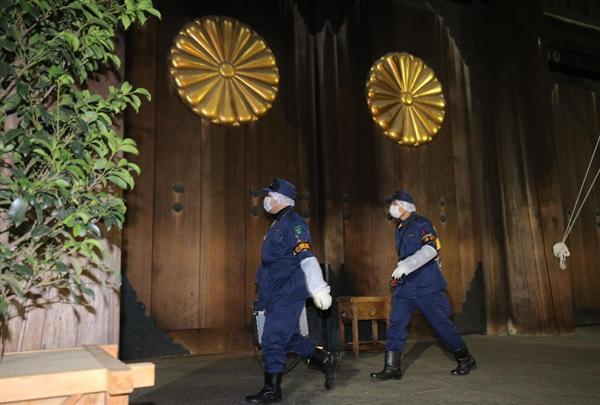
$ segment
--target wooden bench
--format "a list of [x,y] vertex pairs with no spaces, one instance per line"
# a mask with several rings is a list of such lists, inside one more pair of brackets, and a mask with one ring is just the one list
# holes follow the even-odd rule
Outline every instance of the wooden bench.
[[[384,350],[385,346],[385,342],[379,340],[378,331],[378,322],[382,321],[386,323],[386,329],[391,307],[389,296],[348,296],[346,297],[339,297],[337,300],[339,315],[339,336],[341,349],[351,349],[355,357],[358,357],[360,351]],[[358,322],[363,320],[371,320],[372,340],[368,341],[359,341]],[[345,335],[345,323],[351,323],[352,327],[352,342],[346,342]]]
[[117,359],[117,345],[105,346],[91,345],[77,348],[13,353],[7,353],[0,362],[0,403],[17,404],[21,405],[30,404],[101,404],[120,405],[128,403],[130,394],[134,388],[154,386],[154,363],[143,363],[125,364]]

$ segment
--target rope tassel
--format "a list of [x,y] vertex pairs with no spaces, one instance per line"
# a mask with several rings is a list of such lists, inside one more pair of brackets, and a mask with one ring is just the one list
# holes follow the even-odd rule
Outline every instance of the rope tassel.
[[554,254],[559,260],[561,269],[566,269],[566,258],[570,256],[570,252],[567,246],[564,242],[558,242],[554,244],[553,249]]

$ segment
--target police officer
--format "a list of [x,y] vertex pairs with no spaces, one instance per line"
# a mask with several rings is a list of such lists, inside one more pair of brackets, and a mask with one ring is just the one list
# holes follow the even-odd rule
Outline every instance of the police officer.
[[257,403],[279,402],[282,398],[281,379],[287,353],[291,351],[307,359],[310,365],[318,367],[325,375],[325,387],[330,390],[333,386],[334,374],[337,367],[337,359],[333,354],[315,346],[310,340],[299,333],[299,319],[307,298],[311,297],[316,307],[325,311],[330,307],[332,300],[329,287],[323,278],[320,266],[311,249],[311,239],[307,224],[293,209],[296,192],[294,185],[284,179],[274,179],[271,185],[262,190],[269,194],[264,199],[264,210],[276,217],[265,236],[262,251],[262,263],[255,278],[258,288],[258,300],[256,308],[265,311],[265,321],[262,338],[262,349],[265,362],[264,387],[257,394],[246,397],[246,402]]
[[439,244],[435,230],[428,219],[415,213],[416,209],[411,194],[404,191],[398,191],[391,197],[385,201],[390,204],[389,212],[391,216],[399,220],[395,236],[399,262],[392,275],[392,309],[388,327],[384,367],[381,372],[371,374],[372,378],[383,380],[401,378],[401,354],[404,349],[408,326],[415,308],[422,313],[436,332],[444,346],[453,353],[457,361],[457,367],[451,371],[452,375],[464,376],[477,366],[475,360],[471,355],[451,319],[451,309],[444,290],[448,285],[441,271],[438,258]]

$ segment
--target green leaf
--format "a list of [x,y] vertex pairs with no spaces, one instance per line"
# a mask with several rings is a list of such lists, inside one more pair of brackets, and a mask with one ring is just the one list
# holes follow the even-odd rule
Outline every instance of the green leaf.
[[141,174],[141,170],[139,166],[136,164],[130,161],[128,165],[131,170],[132,170],[139,176]]
[[141,102],[139,97],[135,95],[131,95],[130,98],[131,102],[133,107],[136,112],[139,112],[139,107],[141,106]]
[[62,191],[67,191],[67,189],[70,185],[71,184],[67,181],[61,178],[54,180],[54,184],[59,187]]
[[133,87],[129,82],[125,81],[124,81],[121,87],[121,91],[126,94],[127,94],[131,91]]
[[92,298],[93,299],[95,299],[95,294],[94,290],[84,286],[82,286],[82,290],[84,294]]
[[21,102],[21,98],[19,94],[14,94],[7,98],[5,102],[4,109],[6,113],[12,113],[16,107],[18,107]]
[[95,224],[92,223],[88,225],[88,230],[97,238],[101,238],[102,235],[101,234],[100,228]]
[[71,296],[72,298],[75,303],[79,305],[81,304],[81,299],[78,295],[73,292],[72,291]]
[[80,42],[78,38],[72,32],[66,31],[61,31],[58,36],[66,40],[69,44],[73,51],[77,51],[78,50],[80,46]]
[[30,2],[22,1],[24,0],[19,0],[19,5],[23,10],[26,13],[30,13],[31,11],[31,7],[29,3]]
[[69,86],[74,84],[74,80],[73,79],[70,75],[66,74],[62,74],[58,80],[58,84],[62,86]]
[[9,143],[17,137],[23,134],[25,132],[21,129],[19,128],[15,128],[6,132],[3,137],[2,141],[5,145]]
[[0,278],[4,279],[8,283],[15,294],[21,298],[24,298],[24,293],[21,284],[21,282],[11,275],[6,273],[5,273],[0,276]]
[[94,14],[95,14],[95,16],[101,19],[104,17],[103,15],[97,7],[97,5],[96,7],[97,2],[88,1],[85,1],[81,4],[85,7]]
[[40,135],[33,138],[32,139],[32,143],[34,143],[40,145],[49,150],[53,149],[49,139],[44,135]]
[[4,38],[0,38],[0,47],[1,47],[8,51],[14,51],[16,48],[16,44],[13,42],[9,40]]
[[49,156],[47,152],[42,149],[38,148],[36,148],[32,151],[35,153],[39,155],[44,158],[47,162],[52,162],[53,159]]
[[86,177],[85,176],[83,172],[79,166],[75,165],[69,165],[66,170],[70,172],[74,177],[78,179],[82,179]]
[[117,172],[115,174],[126,182],[130,189],[134,189],[134,183],[135,183],[133,178],[129,172],[125,170],[121,170]]
[[[72,264],[74,269],[75,269],[75,275],[78,276],[82,274],[83,269],[80,262],[76,259],[71,261]],[[77,277],[76,280],[74,281],[77,281]]]
[[28,95],[29,90],[29,86],[25,83],[23,82],[19,82],[16,87],[17,93],[22,99],[26,99]]
[[33,273],[32,269],[28,266],[21,264],[16,264],[14,267],[15,272],[19,274],[24,277],[29,277],[33,275]]
[[48,235],[52,230],[53,229],[45,225],[37,225],[31,232],[32,236],[35,238],[39,238]]
[[91,248],[97,248],[98,250],[102,250],[102,243],[97,239],[89,239],[84,242],[88,245],[90,245]]
[[0,80],[4,79],[7,75],[8,76],[11,70],[10,65],[7,64],[2,61],[0,61]]
[[67,265],[66,265],[62,262],[56,262],[55,266],[57,271],[62,274],[64,274],[68,273],[69,269]]
[[154,8],[150,8],[146,10],[145,11],[154,16],[160,19],[162,18],[161,13],[156,9]]
[[131,20],[129,16],[125,15],[122,15],[121,17],[121,21],[125,29],[127,30],[131,24]]
[[63,220],[63,224],[68,227],[73,227],[75,224],[75,216],[73,215],[69,215]]
[[8,215],[11,220],[16,223],[20,224],[28,210],[29,206],[28,200],[22,197],[17,197],[11,204],[8,211]]
[[60,66],[53,65],[48,69],[48,73],[51,79],[52,78],[58,77],[65,72],[64,71]]
[[151,101],[151,95],[148,90],[147,90],[144,88],[137,88],[134,92],[134,93],[145,96],[148,100],[149,101]]
[[98,118],[98,113],[94,111],[86,111],[81,118],[84,122],[88,124],[93,121],[96,121]]
[[73,236],[77,236],[81,237],[85,236],[86,232],[86,227],[83,225],[79,223],[76,223],[73,228],[72,232]]
[[114,175],[112,175],[107,177],[108,180],[117,186],[122,189],[127,189],[127,183],[121,179],[121,178]]
[[94,167],[93,165],[94,170],[104,170],[107,166],[108,162],[107,159],[103,158],[99,158],[101,159],[97,159],[94,163]]
[[6,322],[6,318],[8,314],[8,307],[3,296],[0,296],[0,323],[2,323]]
[[88,223],[90,219],[89,215],[87,213],[80,211],[75,214],[75,215],[81,219],[84,223]]
[[118,68],[121,66],[121,62],[120,58],[117,55],[110,53],[106,55],[109,57],[107,58],[109,58],[116,68]]
[[126,144],[123,144],[119,146],[118,151],[126,152],[127,153],[131,153],[135,155],[138,155],[139,153],[138,149],[135,146]]
[[147,20],[147,18],[143,11],[138,11],[136,14],[138,20],[141,25],[143,25]]

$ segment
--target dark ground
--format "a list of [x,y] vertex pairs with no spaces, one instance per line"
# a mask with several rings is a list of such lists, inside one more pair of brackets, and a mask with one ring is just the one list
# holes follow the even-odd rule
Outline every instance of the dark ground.
[[[579,327],[575,334],[563,336],[490,336],[472,335],[464,337],[478,362],[478,368],[467,377],[456,377],[448,374],[454,363],[433,339],[410,340],[403,360],[404,378],[399,381],[373,382],[369,377],[370,371],[379,371],[383,362],[383,353],[365,353],[355,360],[349,352],[344,355],[335,390],[325,391],[321,374],[302,363],[283,377],[284,404],[452,404],[465,403],[488,404],[600,404],[600,326]],[[191,356],[156,359],[156,386],[133,392],[131,404],[241,404],[246,395],[256,393],[262,386],[262,371],[258,366],[255,358],[247,353],[225,355]]]

